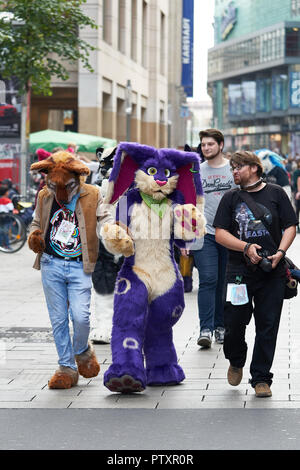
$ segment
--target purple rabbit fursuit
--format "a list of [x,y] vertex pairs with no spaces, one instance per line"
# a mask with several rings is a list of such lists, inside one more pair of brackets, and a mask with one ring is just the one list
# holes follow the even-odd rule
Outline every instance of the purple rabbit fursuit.
[[174,259],[173,248],[174,243],[180,248],[184,248],[187,242],[203,236],[205,232],[205,219],[203,215],[203,192],[200,175],[200,161],[197,153],[180,151],[173,149],[158,149],[137,143],[121,142],[118,147],[109,181],[107,195],[105,200],[107,204],[115,204],[116,218],[115,224],[105,224],[101,229],[100,235],[107,250],[114,254],[122,254],[126,258],[116,280],[114,298],[114,309],[111,344],[112,356],[112,363],[104,375],[104,384],[110,391],[126,393],[143,391],[147,385],[158,385],[177,384],[183,381],[186,376],[178,363],[176,351],[173,342],[173,326],[180,318],[184,309],[184,296],[183,281],[177,265]]

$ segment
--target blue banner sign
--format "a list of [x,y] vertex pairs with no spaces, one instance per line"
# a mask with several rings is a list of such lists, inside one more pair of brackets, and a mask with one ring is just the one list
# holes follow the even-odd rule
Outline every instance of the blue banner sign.
[[242,89],[241,84],[229,84],[228,87],[228,103],[229,107],[228,111],[230,116],[240,116],[242,113]]
[[194,25],[194,0],[183,0],[183,6],[182,29],[182,71],[181,84],[188,98],[193,96],[193,47]]
[[256,110],[256,82],[254,81],[243,81],[241,85],[242,85],[242,113],[245,114],[255,114]]
[[272,109],[275,110],[285,110],[287,106],[287,79],[287,75],[283,74],[274,74],[272,77]]
[[290,72],[289,82],[290,94],[290,107],[295,108],[299,108],[300,106],[300,72],[298,71],[294,71]]
[[269,112],[270,110],[270,87],[271,79],[266,77],[262,77],[264,78],[257,78],[256,83],[256,111],[259,112]]

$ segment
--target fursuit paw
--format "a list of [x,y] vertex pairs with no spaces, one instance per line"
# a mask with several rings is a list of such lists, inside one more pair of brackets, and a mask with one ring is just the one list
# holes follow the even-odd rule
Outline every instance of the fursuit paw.
[[123,228],[116,224],[105,224],[101,230],[100,234],[103,242],[106,248],[110,253],[115,254],[121,254],[126,257],[132,256],[134,253],[134,246],[133,241]]
[[74,356],[78,367],[78,370],[79,374],[86,378],[90,378],[95,377],[97,376],[100,370],[100,366],[97,360],[92,344],[89,341],[88,345],[88,349],[82,353]]
[[177,364],[173,364],[169,365],[164,365],[153,367],[147,367],[146,374],[147,372],[147,386],[159,386],[168,385],[166,386],[176,385],[180,383],[185,379],[185,375],[182,368]]
[[112,364],[109,368],[104,375],[104,386],[112,392],[127,393],[142,392],[146,387],[146,378],[145,371],[137,368],[131,365],[124,366],[116,364]]
[[120,377],[116,376],[117,377],[112,377],[107,381],[104,384],[106,388],[113,392],[126,393],[142,392],[144,389],[144,387],[140,381],[136,379],[132,376],[128,374],[124,374],[124,375]]
[[68,389],[72,387],[73,386],[77,385],[78,381],[78,372],[70,367],[60,366],[59,368],[54,374],[48,382],[48,387],[51,389]]
[[44,252],[45,248],[45,242],[41,230],[35,230],[29,235],[28,242],[29,248],[34,252],[40,254]]
[[174,210],[174,230],[175,238],[180,239],[186,241],[190,241],[196,238],[202,238],[206,232],[205,227],[206,221],[204,215],[192,204],[185,204],[183,205],[177,205]]

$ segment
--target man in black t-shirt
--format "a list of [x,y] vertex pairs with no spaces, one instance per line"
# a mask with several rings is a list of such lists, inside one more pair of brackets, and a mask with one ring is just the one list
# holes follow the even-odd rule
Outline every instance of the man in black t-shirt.
[[[240,190],[232,189],[224,195],[219,205],[214,221],[216,229],[216,241],[229,250],[226,279],[226,299],[224,311],[225,330],[224,347],[224,355],[230,362],[227,377],[230,384],[236,386],[241,382],[247,351],[245,336],[246,326],[249,322],[253,313],[255,319],[256,331],[255,341],[250,369],[251,383],[257,397],[267,397],[272,395],[270,388],[273,375],[270,371],[272,365],[284,296],[285,284],[285,272],[283,261],[286,252],[295,238],[297,221],[294,210],[286,193],[279,185],[267,184],[261,178],[263,168],[260,160],[253,152],[241,151],[233,154],[230,161],[235,183],[251,197],[258,208],[258,212],[240,196]],[[253,212],[261,214],[258,218]]]

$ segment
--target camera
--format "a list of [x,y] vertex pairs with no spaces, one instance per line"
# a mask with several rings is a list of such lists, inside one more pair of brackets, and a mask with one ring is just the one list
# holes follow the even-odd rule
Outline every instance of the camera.
[[270,255],[268,251],[266,250],[260,249],[262,250],[257,250],[257,254],[263,259],[258,263],[258,266],[265,272],[271,272],[272,270],[272,262],[270,259],[266,258]]

